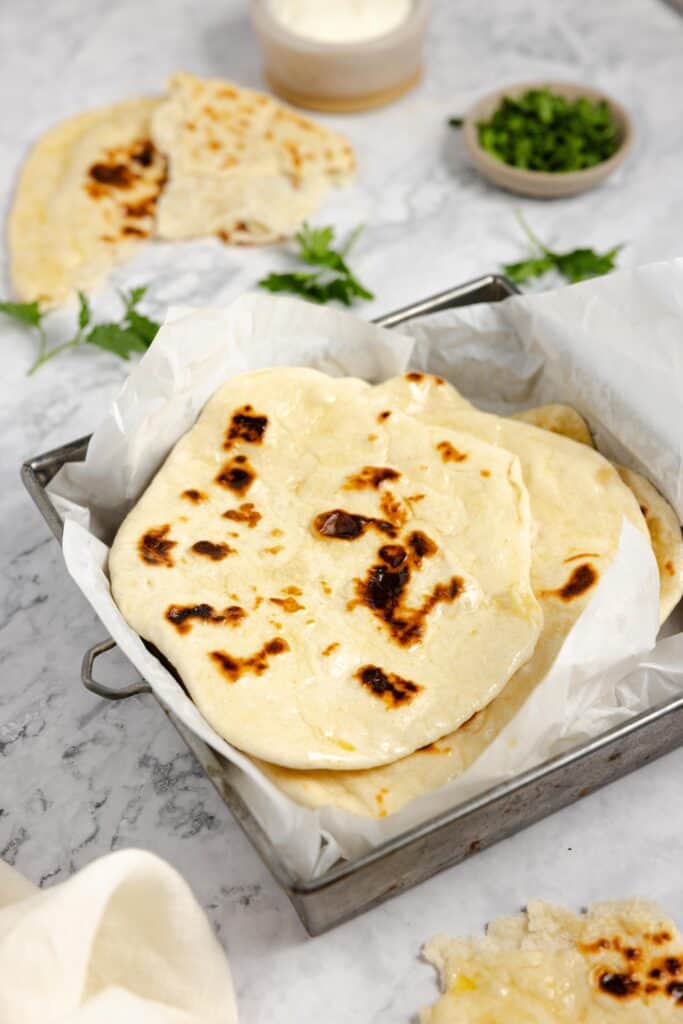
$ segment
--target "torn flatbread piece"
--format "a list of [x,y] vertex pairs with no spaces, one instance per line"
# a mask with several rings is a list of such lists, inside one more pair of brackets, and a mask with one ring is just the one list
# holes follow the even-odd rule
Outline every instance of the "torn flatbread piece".
[[292,110],[267,95],[218,79],[204,79],[180,72],[170,79],[168,96],[155,114],[152,131],[155,144],[169,159],[169,181],[158,207],[157,232],[162,239],[181,239],[215,234],[226,242],[247,244],[271,242],[293,234],[315,211],[331,187],[344,185],[354,176],[355,158],[347,138]]
[[528,1024],[533,1021],[554,1024],[664,1024],[680,1021],[683,1014],[683,940],[675,924],[654,904],[641,900],[598,902],[581,915],[541,901],[531,902],[524,913],[492,922],[483,938],[453,939],[442,935],[426,943],[423,956],[438,969],[443,994],[434,1005],[421,1011],[420,1024]]

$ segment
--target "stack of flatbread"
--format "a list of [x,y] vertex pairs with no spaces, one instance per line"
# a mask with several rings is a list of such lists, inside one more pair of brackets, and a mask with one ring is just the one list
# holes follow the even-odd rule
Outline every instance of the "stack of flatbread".
[[661,575],[661,619],[667,616],[683,592],[683,548],[677,516],[645,479],[612,465],[593,448],[587,426],[573,410],[553,405],[509,419],[477,411],[441,378],[413,372],[378,386],[303,369],[273,369],[237,376],[217,391],[190,432],[181,439],[118,532],[108,560],[113,596],[130,625],[168,658],[206,719],[221,736],[252,757],[283,792],[308,807],[332,806],[379,818],[457,777],[486,749],[546,674],[615,555],[625,520],[650,538]]
[[12,281],[19,299],[54,305],[98,284],[113,266],[130,257],[136,246],[149,237],[173,240],[213,234],[230,243],[264,243],[290,236],[317,208],[331,186],[347,183],[356,168],[353,151],[345,138],[263,94],[228,82],[178,73],[171,78],[166,97],[136,99],[73,117],[50,130],[30,153],[20,177],[9,224]]

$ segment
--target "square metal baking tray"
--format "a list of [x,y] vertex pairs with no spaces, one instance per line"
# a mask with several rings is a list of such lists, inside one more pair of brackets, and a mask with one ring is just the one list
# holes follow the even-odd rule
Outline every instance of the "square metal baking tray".
[[[512,834],[683,744],[683,697],[678,697],[639,715],[601,735],[402,834],[358,858],[338,863],[314,881],[297,878],[287,867],[230,781],[228,762],[166,712],[269,869],[287,893],[308,933],[315,936],[357,915],[505,837]],[[422,315],[457,306],[499,301],[516,292],[507,279],[492,274],[449,290],[376,320],[388,328]],[[22,480],[56,538],[61,539],[63,523],[45,488],[64,463],[84,460],[89,440],[88,436],[27,461],[22,468]],[[81,680],[90,691],[111,700],[151,691],[147,683],[139,682],[114,690],[94,680],[92,672],[95,659],[115,645],[109,638],[85,653]]]

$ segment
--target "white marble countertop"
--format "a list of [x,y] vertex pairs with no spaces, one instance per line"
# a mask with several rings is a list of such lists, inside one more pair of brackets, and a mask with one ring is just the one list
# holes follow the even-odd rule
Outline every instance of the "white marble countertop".
[[[641,894],[659,899],[683,924],[681,779],[683,749],[321,938],[308,940],[293,911],[152,698],[138,698],[116,705],[94,699],[78,683],[82,651],[102,637],[102,628],[63,569],[59,550],[19,484],[21,459],[89,432],[127,369],[113,357],[93,350],[64,355],[29,381],[24,375],[32,354],[27,336],[2,323],[1,502],[2,506],[0,622],[0,854],[38,883],[59,881],[106,850],[136,845],[159,853],[182,871],[214,922],[231,956],[243,1024],[283,1024],[321,1020],[332,1024],[404,1022],[436,992],[432,971],[417,959],[421,941],[439,930],[478,930],[491,917],[514,911],[534,896],[564,901],[576,908],[596,898]],[[618,179],[597,192],[570,201],[520,204],[541,235],[561,246],[626,244],[623,265],[681,255],[683,141],[683,20],[657,0],[605,0],[596,4],[497,0],[484,4],[435,0],[424,83],[392,107],[360,116],[330,119],[348,132],[360,156],[359,186],[332,201],[321,216],[343,227],[367,224],[353,264],[378,297],[362,314],[380,313],[493,269],[523,253],[511,197],[489,188],[465,165],[444,121],[477,94],[505,81],[554,76],[597,83],[621,98],[636,116],[637,149]],[[10,202],[13,176],[30,141],[65,115],[130,94],[158,90],[165,76],[179,67],[261,85],[260,60],[240,0],[169,0],[164,3],[10,0],[3,6],[2,116],[0,131],[3,201]],[[169,301],[223,301],[247,287],[278,258],[271,253],[229,250],[214,242],[195,246],[189,271],[181,250],[159,246],[142,266],[156,282],[151,295],[159,308]],[[129,669],[114,657],[109,678],[122,682]]]

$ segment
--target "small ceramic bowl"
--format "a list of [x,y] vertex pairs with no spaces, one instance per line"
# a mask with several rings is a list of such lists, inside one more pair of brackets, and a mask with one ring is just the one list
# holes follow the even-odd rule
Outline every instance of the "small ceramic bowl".
[[[537,81],[518,84],[492,92],[478,101],[466,114],[463,127],[465,145],[472,163],[493,184],[519,194],[537,198],[556,198],[577,195],[602,183],[623,163],[633,143],[634,131],[632,121],[624,108],[617,101],[597,90],[581,85],[564,82]],[[530,89],[546,88],[571,100],[585,97],[593,101],[606,100],[619,130],[620,144],[614,154],[606,160],[592,167],[577,171],[565,172],[545,172],[522,169],[505,163],[493,156],[480,145],[478,135],[478,123],[489,119],[505,97],[518,97]]]
[[288,102],[307,108],[333,112],[349,112],[371,108],[393,101],[414,86],[421,77],[423,43],[429,12],[429,0],[413,0],[411,14],[392,31],[363,42],[341,43],[326,43],[292,33],[271,14],[268,0],[251,0],[251,22],[261,44],[267,80],[274,91]]

